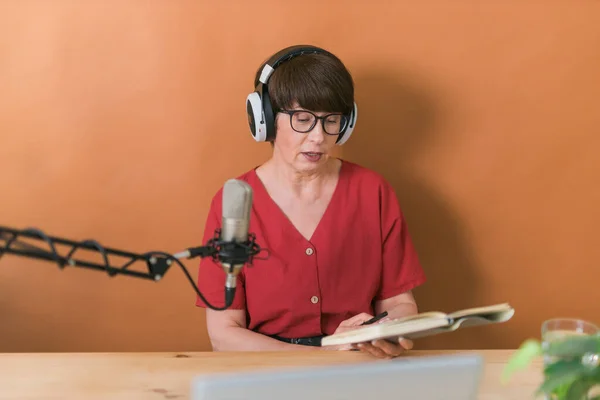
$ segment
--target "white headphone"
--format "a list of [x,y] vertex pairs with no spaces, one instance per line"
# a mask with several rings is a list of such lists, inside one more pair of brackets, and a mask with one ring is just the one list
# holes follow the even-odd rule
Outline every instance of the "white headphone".
[[[281,63],[299,55],[319,53],[324,54],[332,54],[324,50],[315,46],[305,45],[299,45],[286,48],[273,55],[265,64],[258,79],[254,82],[256,90],[247,96],[246,103],[249,125],[253,138],[258,142],[273,141],[275,138],[275,118],[268,92],[268,81],[273,72]],[[349,120],[345,128],[339,135],[335,143],[342,146],[350,137],[355,127],[357,118],[357,106],[355,101],[353,109],[349,116]]]

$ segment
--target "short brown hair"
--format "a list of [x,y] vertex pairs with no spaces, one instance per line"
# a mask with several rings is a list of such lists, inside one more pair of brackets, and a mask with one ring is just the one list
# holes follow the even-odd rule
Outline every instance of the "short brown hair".
[[[354,99],[354,83],[351,75],[339,58],[330,54],[318,53],[302,54],[284,62],[275,69],[268,82],[268,90],[274,115],[281,110],[291,108],[296,101],[300,107],[317,112],[338,112],[349,115],[353,109]],[[262,70],[262,66],[257,73]]]

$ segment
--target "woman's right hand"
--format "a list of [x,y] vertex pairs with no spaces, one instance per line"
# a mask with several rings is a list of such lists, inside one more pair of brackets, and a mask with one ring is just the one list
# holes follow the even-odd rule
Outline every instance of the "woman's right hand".
[[[399,356],[407,350],[413,349],[413,341],[401,338],[398,343],[393,343],[383,340],[377,340],[372,342],[360,343],[356,345],[351,344],[345,345],[333,346],[332,350],[352,350],[356,349],[369,354],[375,357],[387,359]],[[372,318],[372,316],[366,313],[361,313],[340,323],[340,324],[334,333],[340,333],[350,331],[360,327],[362,323]],[[382,323],[388,321],[390,317],[385,317],[376,323]]]
[[[342,321],[336,329],[334,333],[335,334],[341,333],[353,330],[359,327],[366,321],[370,320],[373,316],[367,313],[360,313],[346,320]],[[341,351],[346,350],[353,350],[357,348],[351,344],[344,344],[346,345],[328,346],[324,349]]]

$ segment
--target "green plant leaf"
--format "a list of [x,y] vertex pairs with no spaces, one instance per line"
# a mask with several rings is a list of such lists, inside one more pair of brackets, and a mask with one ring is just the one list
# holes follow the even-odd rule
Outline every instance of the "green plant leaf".
[[[577,372],[567,371],[565,374],[548,379],[543,382],[538,389],[538,394],[547,394],[552,393],[559,394],[557,391],[559,390],[564,391],[574,382],[575,382],[578,377]],[[562,399],[564,397],[560,396],[558,397]]]
[[573,371],[583,376],[588,368],[583,365],[578,359],[558,359],[558,360],[550,364],[545,367],[543,372],[547,379],[553,379],[554,377],[564,375],[565,373]]
[[580,357],[586,353],[600,353],[600,336],[569,336],[564,339],[554,341],[544,344],[543,348],[544,354],[554,357],[564,358],[565,357]]
[[506,383],[514,372],[527,368],[535,358],[539,357],[542,353],[541,345],[539,341],[534,339],[529,339],[524,342],[521,345],[517,350],[510,358],[502,374],[502,382]]
[[[571,397],[576,395],[581,391],[592,386],[598,382],[599,377],[597,369],[591,369],[583,364],[578,360],[567,359],[569,360],[560,360],[551,364],[544,369],[544,373],[545,379],[538,391],[542,393],[554,393],[559,395],[559,398],[574,399],[580,400],[580,397]],[[564,394],[566,397],[560,396]]]
[[565,400],[584,400],[587,398],[586,396],[592,386],[594,386],[594,382],[586,379],[579,379],[574,382],[569,387],[567,391],[565,396]]

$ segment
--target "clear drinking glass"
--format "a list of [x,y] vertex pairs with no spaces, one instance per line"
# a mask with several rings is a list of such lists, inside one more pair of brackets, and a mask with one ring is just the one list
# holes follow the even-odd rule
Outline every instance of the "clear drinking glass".
[[[543,322],[542,326],[541,335],[543,344],[564,339],[567,337],[575,335],[594,335],[600,333],[600,328],[590,322],[581,319],[561,318],[555,318]],[[544,355],[544,366],[556,361],[551,357]],[[545,395],[545,400],[551,400],[550,395]]]
[[542,342],[549,343],[554,341],[563,339],[566,337],[576,335],[593,335],[600,332],[600,328],[588,321],[577,319],[559,318],[543,321],[541,334],[542,338]]

